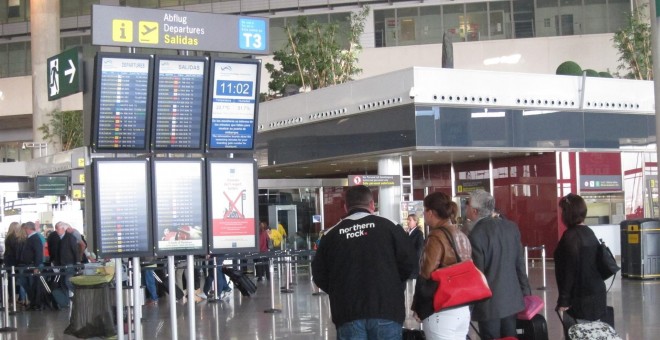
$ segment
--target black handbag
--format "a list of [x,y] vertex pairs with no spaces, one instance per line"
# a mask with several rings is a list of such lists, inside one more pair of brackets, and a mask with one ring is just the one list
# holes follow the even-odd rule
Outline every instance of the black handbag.
[[402,332],[402,340],[426,340],[426,338],[425,334],[423,330],[417,329],[410,329],[404,328]]
[[604,281],[617,273],[620,269],[613,255],[610,250],[600,238],[600,243],[598,247],[596,263],[597,269],[601,276]]

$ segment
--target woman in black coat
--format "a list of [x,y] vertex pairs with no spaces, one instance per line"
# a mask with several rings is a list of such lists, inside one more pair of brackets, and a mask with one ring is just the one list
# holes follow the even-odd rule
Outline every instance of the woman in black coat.
[[569,319],[566,314],[575,319],[593,321],[601,319],[606,314],[606,286],[597,269],[596,261],[599,242],[592,230],[583,223],[587,213],[586,203],[579,195],[569,194],[560,200],[559,205],[562,211],[562,220],[567,228],[559,242],[554,254],[556,279],[559,292],[556,309],[564,313],[564,319]]

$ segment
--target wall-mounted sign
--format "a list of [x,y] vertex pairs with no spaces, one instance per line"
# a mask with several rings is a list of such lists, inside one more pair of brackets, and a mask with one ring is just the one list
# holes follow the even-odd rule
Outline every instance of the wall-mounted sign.
[[35,180],[35,191],[37,196],[50,196],[48,195],[56,196],[69,195],[69,177],[65,175],[58,175],[56,176],[37,176]]
[[400,185],[400,176],[388,175],[349,175],[348,180],[349,186],[365,185],[366,186],[396,186]]
[[466,180],[456,180],[457,193],[469,193],[478,190],[483,190],[490,193],[490,179],[468,179]]
[[269,39],[269,19],[265,18],[208,13],[190,12],[160,9],[148,9],[118,6],[92,5],[92,43],[96,45],[141,47],[148,48],[160,48],[178,50],[193,50],[226,52],[270,55],[268,43]]
[[582,175],[580,178],[580,189],[582,192],[605,191],[621,191],[623,187],[622,177],[619,175]]
[[77,47],[67,50],[47,59],[48,99],[50,101],[62,98],[78,92],[82,91],[82,75],[83,69],[81,66],[81,60],[80,56],[81,52],[80,47]]

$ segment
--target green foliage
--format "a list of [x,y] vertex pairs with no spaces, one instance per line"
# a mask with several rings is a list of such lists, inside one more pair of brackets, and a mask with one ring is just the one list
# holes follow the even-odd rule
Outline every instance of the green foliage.
[[62,147],[62,151],[68,150],[83,146],[83,120],[82,111],[55,111],[46,115],[50,118],[50,122],[38,128],[43,134],[44,139],[52,143],[56,143],[60,142]]
[[647,4],[637,7],[628,18],[628,24],[624,27],[615,33],[613,38],[614,46],[619,52],[619,65],[615,74],[617,76],[630,79],[649,80],[653,79],[651,35],[651,27],[649,22]]
[[586,72],[586,76],[589,77],[599,77],[599,73],[596,71],[592,69],[585,69],[584,72]]
[[598,72],[599,77],[606,78],[613,78],[613,76],[608,72]]
[[[294,26],[288,25],[284,28],[289,40],[283,49],[274,52],[274,60],[279,62],[279,67],[268,62],[265,67],[270,74],[269,90],[278,95],[282,95],[287,84],[293,84],[305,89],[311,90],[351,81],[353,76],[358,74],[362,71],[357,65],[359,53],[362,49],[359,39],[364,30],[366,18],[370,10],[366,5],[361,11],[350,15],[350,23],[347,31],[341,29],[337,23],[322,24],[315,21],[309,22],[306,17],[299,17]],[[345,41],[344,47],[339,41]]]
[[582,70],[580,66],[576,63],[572,61],[566,61],[559,65],[556,71],[557,76],[558,75],[573,75],[578,76],[582,75]]

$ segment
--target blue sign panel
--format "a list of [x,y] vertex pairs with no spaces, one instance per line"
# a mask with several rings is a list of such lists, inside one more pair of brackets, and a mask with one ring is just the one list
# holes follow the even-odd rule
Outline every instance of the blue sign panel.
[[266,51],[267,45],[267,38],[266,21],[263,19],[240,18],[238,24],[238,31],[239,49],[245,50]]

